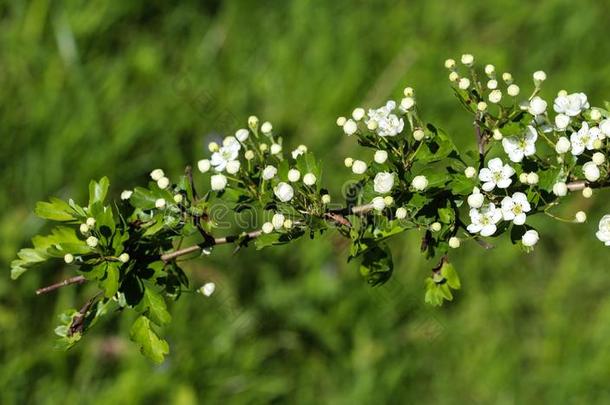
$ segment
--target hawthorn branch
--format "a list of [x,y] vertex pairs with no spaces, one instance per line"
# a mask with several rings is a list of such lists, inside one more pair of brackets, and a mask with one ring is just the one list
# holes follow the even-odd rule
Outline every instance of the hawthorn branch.
[[83,284],[86,280],[84,276],[76,276],[64,280],[59,282],[36,290],[36,295],[39,295],[51,292],[65,286],[76,284]]

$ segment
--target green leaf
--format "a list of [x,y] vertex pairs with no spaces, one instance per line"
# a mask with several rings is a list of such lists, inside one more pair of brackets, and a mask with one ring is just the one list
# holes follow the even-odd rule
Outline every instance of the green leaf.
[[420,149],[417,153],[417,159],[419,163],[426,164],[439,161],[451,156],[455,158],[459,157],[456,146],[444,131],[438,130],[435,127],[433,132],[436,132],[436,136],[427,139],[424,144],[421,145]]
[[130,338],[139,346],[141,353],[153,361],[157,363],[163,362],[164,358],[169,352],[169,346],[167,342],[158,336],[151,326],[150,320],[144,316],[139,316],[132,326],[130,333]]
[[266,247],[274,245],[279,245],[288,243],[300,237],[304,234],[304,231],[300,229],[296,229],[288,233],[284,233],[274,232],[267,234],[263,234],[256,238],[254,243],[257,250],[260,250]]
[[370,284],[374,286],[385,283],[391,276],[393,271],[393,264],[391,252],[385,243],[370,248],[364,253],[361,265],[360,266],[360,273],[366,280]]
[[447,282],[448,286],[453,289],[460,289],[461,285],[459,277],[454,267],[450,262],[444,261],[441,267],[440,272],[443,277]]
[[476,177],[474,178],[468,178],[463,174],[454,174],[449,184],[449,188],[450,187],[453,194],[458,195],[467,195],[472,193],[473,188],[477,185],[477,181]]
[[45,219],[56,221],[70,221],[76,219],[73,214],[73,210],[68,203],[62,200],[55,198],[50,198],[50,202],[37,202],[35,209],[35,214],[39,217]]
[[92,180],[89,185],[89,207],[90,207],[97,202],[103,203],[106,197],[110,183],[108,177],[104,177],[98,182]]
[[119,287],[120,269],[119,271],[120,264],[116,262],[108,262],[106,266],[106,277],[99,282],[103,288],[105,297],[110,298],[114,296],[117,292]]
[[137,307],[137,310],[145,314],[155,323],[160,326],[167,324],[171,321],[171,316],[167,309],[166,303],[162,295],[149,286],[145,286],[144,293],[142,300]]

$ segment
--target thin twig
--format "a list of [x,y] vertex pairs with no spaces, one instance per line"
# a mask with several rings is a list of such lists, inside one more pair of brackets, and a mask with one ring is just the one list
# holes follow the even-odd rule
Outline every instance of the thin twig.
[[56,290],[62,287],[74,284],[83,284],[86,280],[84,276],[75,276],[62,281],[36,290],[36,295],[40,295],[46,293]]
[[215,238],[213,239],[213,243],[204,243],[187,247],[179,250],[162,255],[161,258],[162,261],[167,262],[172,260],[178,257],[200,251],[204,248],[213,246],[217,245],[221,245],[231,243],[237,240],[242,237],[246,240],[251,240],[256,238],[261,235],[262,231],[257,229],[256,231],[252,231],[243,235],[231,235],[223,237]]

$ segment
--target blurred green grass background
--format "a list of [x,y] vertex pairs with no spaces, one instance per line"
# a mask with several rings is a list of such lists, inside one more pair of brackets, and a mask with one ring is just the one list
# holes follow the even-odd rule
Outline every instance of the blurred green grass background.
[[593,237],[598,218],[608,210],[608,192],[599,192],[593,202],[574,196],[559,213],[569,216],[585,208],[591,221],[584,225],[568,225],[537,219],[543,239],[533,254],[523,255],[503,240],[490,252],[468,244],[453,256],[464,285],[455,302],[436,310],[423,305],[423,281],[431,265],[418,256],[418,234],[406,235],[394,242],[396,274],[386,286],[370,289],[361,279],[354,264],[345,264],[346,248],[338,238],[307,240],[263,252],[243,251],[234,256],[220,247],[211,258],[187,264],[196,283],[214,280],[219,286],[213,298],[184,297],[173,306],[174,321],[165,332],[173,350],[166,364],[153,367],[126,339],[127,320],[111,317],[68,354],[53,350],[53,327],[62,308],[81,306],[87,289],[67,288],[45,297],[34,297],[34,289],[69,275],[66,268],[49,267],[28,273],[16,283],[9,280],[9,264],[18,249],[45,226],[30,213],[36,201],[53,195],[83,199],[89,179],[110,176],[114,194],[145,181],[150,169],[161,166],[174,176],[204,155],[205,144],[217,134],[230,135],[251,113],[272,122],[290,148],[304,142],[324,160],[327,183],[337,191],[349,175],[341,165],[345,155],[368,157],[334,125],[335,118],[360,105],[374,105],[390,97],[398,97],[406,84],[414,87],[425,118],[450,132],[460,145],[472,147],[470,120],[451,95],[442,61],[469,51],[484,63],[494,63],[499,71],[509,70],[525,89],[534,70],[543,69],[550,75],[544,95],[551,98],[558,89],[585,91],[595,106],[610,98],[610,44],[607,32],[608,1],[473,2],[439,1],[180,1],[104,1],[0,0],[0,260],[6,271],[0,281],[0,403],[270,403],[420,403],[443,404],[602,403],[610,401],[610,315],[608,250]]

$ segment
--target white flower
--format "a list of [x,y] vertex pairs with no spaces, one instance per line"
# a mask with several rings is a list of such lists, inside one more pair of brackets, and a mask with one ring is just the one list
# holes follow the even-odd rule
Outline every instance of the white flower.
[[241,142],[245,142],[248,138],[249,136],[249,132],[247,129],[243,129],[243,128],[236,131],[235,136],[236,139]]
[[214,191],[220,191],[224,190],[227,184],[227,178],[223,175],[221,174],[211,175],[211,189]]
[[150,177],[151,177],[153,181],[157,181],[161,178],[164,177],[164,171],[161,169],[155,169],[150,173]]
[[308,186],[311,186],[315,184],[317,180],[316,176],[312,173],[308,173],[303,176],[303,183]]
[[157,184],[160,189],[164,189],[168,187],[170,183],[169,179],[166,177],[161,177],[157,182]]
[[583,211],[578,211],[575,215],[575,221],[579,223],[583,223],[586,222],[587,216],[585,212]]
[[501,209],[503,217],[505,221],[513,221],[514,224],[519,225],[523,225],[526,220],[526,213],[530,211],[531,207],[529,203],[525,194],[520,192],[515,192],[512,197],[506,196],[501,202]]
[[374,191],[378,193],[384,194],[390,192],[394,184],[394,174],[387,172],[380,172],[375,175],[374,181]]
[[128,262],[130,258],[129,254],[126,253],[122,253],[118,258],[120,262],[125,263],[127,263]]
[[273,128],[272,124],[270,122],[266,121],[261,126],[261,132],[266,135],[268,135],[272,132]]
[[367,166],[365,162],[360,160],[354,160],[352,166],[352,170],[354,174],[362,174],[366,172],[367,168]]
[[273,224],[270,222],[265,222],[262,226],[262,228],[261,229],[263,233],[268,234],[272,232],[273,232],[274,228]]
[[223,142],[223,146],[218,149],[219,150],[212,154],[210,163],[218,173],[224,171],[228,162],[232,161],[237,159],[239,151],[241,147],[240,143],[233,137],[227,137]]
[[234,161],[229,161],[226,166],[226,170],[228,174],[235,174],[239,171],[240,167],[240,161],[236,160],[232,160]]
[[600,177],[600,171],[598,166],[593,162],[588,162],[583,165],[583,172],[585,177],[588,181],[593,182],[597,181]]
[[490,191],[496,187],[501,188],[508,188],[512,182],[511,176],[515,173],[514,169],[507,164],[503,164],[500,158],[493,158],[488,163],[488,167],[480,170],[479,179],[484,183],[482,186],[483,190]]
[[601,219],[599,223],[599,229],[597,233],[596,232],[596,237],[607,246],[610,246],[610,215],[604,215]]
[[590,150],[595,149],[595,141],[599,140],[600,131],[598,127],[589,128],[589,125],[583,121],[581,129],[577,132],[573,132],[570,137],[572,148],[572,154],[576,156],[582,154],[585,149]]
[[385,207],[385,202],[383,197],[374,197],[371,203],[374,209],[378,211],[382,211]]
[[201,173],[205,173],[209,171],[211,167],[211,164],[209,160],[207,159],[201,159],[203,160],[199,160],[197,164],[198,168],[198,169]]
[[469,165],[464,171],[465,176],[468,178],[473,178],[475,175],[476,177],[476,170],[474,167],[470,166]]
[[481,208],[484,202],[484,195],[480,193],[480,190],[476,187],[475,187],[472,194],[470,194],[467,198],[467,202],[470,208]]
[[482,236],[491,236],[496,232],[497,228],[496,224],[502,219],[502,212],[496,208],[494,204],[492,203],[479,209],[474,208],[470,210],[469,214],[472,223],[466,227],[468,231],[473,234],[478,233]]
[[299,157],[297,156],[303,155],[306,151],[307,150],[306,148],[304,149],[299,147],[297,148],[291,152],[291,154],[292,158],[296,160]]
[[299,170],[297,169],[290,169],[287,176],[289,181],[292,182],[297,182],[300,178],[301,174]]
[[277,198],[281,201],[283,202],[287,202],[291,200],[294,196],[294,192],[293,188],[289,184],[284,182],[280,182],[274,189],[274,193]]
[[121,200],[128,200],[132,196],[133,192],[134,191],[128,190],[124,190],[121,194],[120,196]]
[[275,176],[277,173],[277,168],[271,165],[267,165],[263,170],[262,174],[262,178],[265,180],[270,180],[275,177]]
[[541,98],[537,96],[536,95],[529,103],[528,112],[532,115],[539,115],[543,114],[546,110],[547,106],[547,102]]
[[346,135],[350,136],[357,132],[358,128],[357,124],[354,120],[350,119],[348,120],[347,120],[343,126],[343,130]]
[[422,191],[426,189],[429,183],[428,179],[423,175],[418,175],[413,178],[411,185],[416,191]]
[[357,108],[353,110],[352,115],[353,119],[356,121],[360,121],[365,115],[365,110],[362,108]]
[[94,237],[96,236],[91,236],[86,239],[86,243],[89,247],[93,248],[97,246],[98,244],[98,238]]
[[492,90],[489,95],[488,98],[490,102],[496,104],[500,102],[502,97],[502,94],[500,90],[496,89],[497,90]]
[[282,150],[282,146],[278,144],[275,143],[271,145],[270,150],[271,154],[275,155],[280,153]]
[[525,156],[530,156],[536,153],[536,148],[535,143],[538,137],[536,129],[530,125],[526,129],[525,134],[521,137],[507,137],[503,138],[502,143],[504,149],[512,162],[521,162]]
[[600,122],[599,127],[601,131],[602,134],[606,137],[610,137],[610,119],[605,119]]
[[598,121],[601,119],[602,115],[599,109],[592,109],[590,113],[590,116],[593,121]]
[[555,118],[555,124],[557,129],[560,130],[565,130],[569,124],[570,122],[570,117],[564,114],[558,114]]
[[396,209],[395,216],[397,219],[401,220],[407,217],[407,212],[406,208],[402,207],[400,207]]
[[557,142],[555,146],[555,149],[557,153],[561,154],[566,153],[570,150],[571,146],[571,144],[568,138],[564,137],[560,137]]
[[273,215],[271,222],[274,228],[277,230],[281,229],[283,226],[285,219],[284,215],[280,213],[277,213]]
[[74,260],[74,256],[71,254],[69,253],[64,256],[64,260],[66,264],[71,264]]
[[528,230],[523,234],[522,239],[522,244],[527,247],[531,247],[535,245],[538,241],[539,239],[539,235],[537,231],[533,230]]
[[214,292],[216,287],[214,282],[209,282],[200,287],[199,292],[207,297],[211,296]]
[[555,195],[561,197],[567,195],[568,190],[565,182],[558,182],[553,185],[553,186],[552,190]]
[[404,125],[404,120],[391,112],[396,108],[396,102],[389,100],[384,107],[376,109],[370,109],[367,114],[368,118],[365,119],[365,122],[369,128],[373,127],[378,135],[383,137],[388,136],[394,136],[402,132]]
[[507,87],[507,91],[508,95],[512,97],[516,97],[520,93],[520,89],[518,85],[514,84],[512,84]]
[[385,163],[388,157],[388,155],[387,151],[383,150],[377,150],[374,155],[374,160],[376,163],[381,164]]
[[587,100],[587,96],[583,93],[574,93],[567,95],[559,95],[554,101],[554,109],[557,113],[561,113],[566,115],[572,117],[579,115],[584,110],[589,108],[589,103]]
[[448,242],[449,247],[453,249],[456,249],[460,247],[461,243],[460,239],[456,237],[451,237]]
[[166,202],[165,199],[161,198],[160,198],[155,201],[155,207],[158,209],[162,209],[166,206]]

